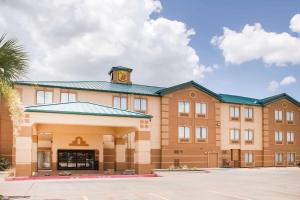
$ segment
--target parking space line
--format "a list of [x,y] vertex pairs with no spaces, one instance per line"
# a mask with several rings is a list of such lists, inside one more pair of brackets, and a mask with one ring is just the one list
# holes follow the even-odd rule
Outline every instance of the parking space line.
[[241,200],[251,200],[251,199],[243,197],[237,196],[238,195],[233,195],[217,191],[211,190],[209,191],[207,192],[209,192],[217,194],[228,197]]
[[150,195],[163,200],[170,200],[160,195],[153,193],[149,193],[149,195]]

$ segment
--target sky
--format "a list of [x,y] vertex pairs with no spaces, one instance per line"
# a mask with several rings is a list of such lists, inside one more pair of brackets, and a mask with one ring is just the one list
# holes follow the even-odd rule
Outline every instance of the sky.
[[218,93],[224,93],[258,98],[262,98],[284,92],[300,101],[300,1],[292,0],[270,0],[266,1],[256,0],[249,1],[223,0],[160,0],[104,0],[100,1],[92,0],[71,0],[67,1],[53,0],[16,0],[12,1],[0,0],[0,34],[7,33],[7,38],[16,38],[24,47],[30,58],[30,67],[24,80],[109,80],[108,71],[113,66],[121,65],[133,68],[132,77],[133,83],[161,86],[169,86],[193,80]]

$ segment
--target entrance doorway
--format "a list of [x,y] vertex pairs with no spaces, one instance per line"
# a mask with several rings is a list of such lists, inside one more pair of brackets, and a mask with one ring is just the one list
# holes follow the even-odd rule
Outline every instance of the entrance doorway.
[[38,161],[38,170],[47,170],[51,169],[51,151],[49,150],[41,150],[43,151],[38,151],[37,155]]
[[233,162],[233,167],[235,168],[239,168],[240,166],[240,149],[231,149],[231,159]]
[[94,170],[98,168],[96,168],[95,157],[95,151],[93,150],[58,150],[58,162],[57,166],[58,170]]
[[217,168],[218,166],[218,153],[209,153],[208,156],[208,167],[211,168]]

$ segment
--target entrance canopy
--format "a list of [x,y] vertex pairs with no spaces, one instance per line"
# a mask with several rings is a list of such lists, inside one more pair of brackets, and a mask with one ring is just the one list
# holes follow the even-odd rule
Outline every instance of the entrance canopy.
[[152,116],[146,114],[124,110],[119,109],[107,106],[97,104],[86,102],[72,102],[68,103],[50,104],[45,105],[41,105],[25,107],[25,111],[28,112],[34,112],[51,113],[72,114],[84,115],[105,116],[125,117],[142,118],[152,118]]

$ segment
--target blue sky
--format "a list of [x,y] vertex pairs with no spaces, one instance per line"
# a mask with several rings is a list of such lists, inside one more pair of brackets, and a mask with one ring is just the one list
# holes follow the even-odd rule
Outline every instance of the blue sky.
[[[284,67],[272,66],[265,65],[261,60],[247,62],[240,64],[235,64],[225,63],[221,51],[210,43],[211,38],[216,35],[222,35],[224,26],[236,31],[241,31],[246,24],[262,23],[263,28],[267,31],[280,33],[285,31],[295,36],[298,34],[290,32],[289,25],[290,20],[295,14],[300,13],[300,1],[290,0],[280,1],[271,0],[265,1],[257,0],[247,1],[225,0],[191,0],[187,1],[177,0],[163,0],[162,3],[163,8],[161,12],[153,15],[154,18],[162,16],[172,20],[176,20],[184,22],[189,28],[193,28],[196,33],[191,40],[191,45],[197,52],[200,57],[200,62],[206,65],[218,64],[220,67],[212,73],[207,74],[205,78],[200,83],[212,90],[221,93],[227,93],[261,98],[279,93],[286,92],[300,101],[300,65],[288,65]],[[297,83],[282,87],[272,92],[267,89],[269,82],[273,80],[281,80],[283,77],[292,75],[297,79]]]
[[[48,80],[52,81],[103,80],[110,81],[107,73],[111,67],[120,65],[133,68],[132,79],[133,83],[168,87],[188,81],[194,80],[217,93],[224,93],[261,98],[285,92],[300,100],[300,0],[294,0],[225,0],[105,0],[101,1],[93,0],[46,1],[34,0],[16,0],[12,1],[2,1],[0,8],[0,31],[8,33],[7,37],[16,38],[29,54],[30,58],[30,68],[24,80]],[[218,64],[217,69],[211,67]],[[195,35],[189,30],[195,30]]]

